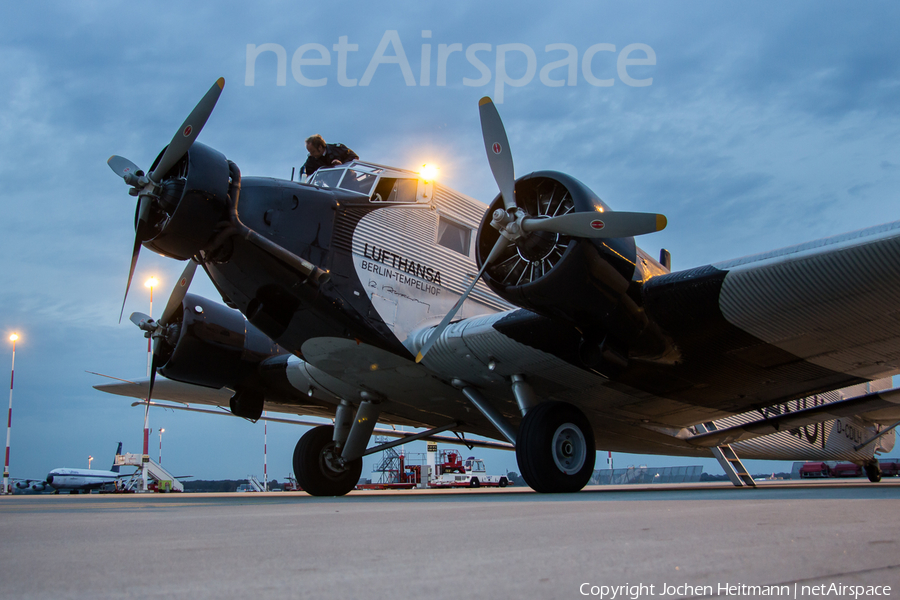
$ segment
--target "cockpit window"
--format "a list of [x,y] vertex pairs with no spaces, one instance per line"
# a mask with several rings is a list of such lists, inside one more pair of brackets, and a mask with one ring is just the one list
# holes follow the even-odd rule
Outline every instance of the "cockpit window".
[[312,178],[309,182],[310,184],[326,188],[336,188],[341,178],[344,173],[344,169],[319,169],[314,174]]
[[372,202],[398,202],[413,203],[417,201],[417,192],[418,180],[410,178],[399,178],[383,177],[378,183],[372,196]]
[[353,169],[347,169],[339,187],[342,189],[367,195],[369,195],[377,177],[377,175],[360,171]]

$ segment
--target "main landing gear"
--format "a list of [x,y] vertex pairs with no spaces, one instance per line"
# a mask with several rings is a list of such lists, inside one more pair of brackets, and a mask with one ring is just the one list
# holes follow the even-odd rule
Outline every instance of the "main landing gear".
[[573,405],[564,402],[550,401],[541,402],[523,375],[513,375],[511,379],[513,394],[523,417],[517,432],[513,427],[474,386],[459,380],[454,380],[454,384],[500,433],[515,446],[517,462],[523,479],[533,490],[544,493],[568,493],[580,491],[592,477],[596,455],[595,442],[590,424],[583,412]]
[[[515,447],[518,466],[526,483],[534,490],[543,493],[568,493],[580,491],[591,478],[596,457],[595,443],[590,423],[582,411],[570,404],[556,401],[540,402],[523,376],[513,376],[513,392],[523,417],[518,430],[473,386],[458,380],[453,382],[470,401]],[[335,426],[319,426],[307,432],[297,443],[293,457],[293,468],[299,486],[313,496],[338,496],[346,494],[358,484],[362,468],[362,457],[384,448],[423,438],[458,427],[463,423],[455,422],[369,449],[365,447],[373,431],[380,412],[377,402],[366,400],[355,411],[350,403],[343,401],[336,411]],[[471,486],[476,487],[481,483],[473,478]]]
[[314,496],[340,496],[346,494],[356,486],[360,478],[363,462],[362,457],[345,463],[340,460],[340,453],[336,447],[333,426],[319,426],[305,433],[298,442],[293,455],[293,469],[299,485],[303,490]]
[[592,474],[596,457],[593,434],[587,419],[583,413],[573,405],[556,401],[541,403],[527,411],[519,427],[516,445],[516,458],[523,478],[533,490],[544,493],[565,493],[579,491],[586,485]]
[[379,402],[365,399],[356,410],[348,401],[342,401],[336,410],[334,426],[319,426],[305,433],[296,445],[293,457],[294,474],[300,487],[309,494],[316,496],[339,496],[347,494],[358,484],[362,468],[362,458],[366,451],[366,446],[380,414]]
[[294,474],[300,487],[309,494],[316,496],[340,496],[349,493],[359,482],[364,456],[398,445],[426,438],[445,431],[458,429],[461,423],[456,421],[422,432],[403,436],[401,440],[380,444],[367,450],[367,444],[375,428],[380,412],[378,399],[364,399],[357,408],[343,400],[336,410],[334,426],[319,426],[305,433],[296,445],[293,457]]

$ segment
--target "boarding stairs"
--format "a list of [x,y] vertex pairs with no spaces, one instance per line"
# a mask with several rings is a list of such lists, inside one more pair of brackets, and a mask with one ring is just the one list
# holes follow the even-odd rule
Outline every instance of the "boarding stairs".
[[[729,444],[724,444],[710,449],[732,483],[737,487],[756,487],[756,483],[751,476],[736,453]],[[718,430],[714,422],[707,422],[696,426],[700,434]]]
[[258,492],[262,492],[266,491],[265,486],[253,475],[249,475],[248,480],[249,485],[253,486],[253,491]]
[[141,473],[142,468],[147,467],[147,477],[157,482],[157,489],[160,491],[169,491],[184,492],[184,485],[174,476],[168,472],[158,463],[148,458],[147,463],[143,462],[143,455],[130,453],[117,455],[115,459],[115,465],[120,466],[133,466],[138,468],[124,487],[127,489],[136,489],[140,484],[142,478]]

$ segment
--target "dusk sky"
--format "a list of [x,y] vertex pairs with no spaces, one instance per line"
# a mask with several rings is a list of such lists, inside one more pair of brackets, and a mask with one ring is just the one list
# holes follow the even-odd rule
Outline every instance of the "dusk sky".
[[[420,2],[277,3],[89,2],[10,3],[0,26],[0,150],[2,287],[0,293],[1,370],[11,362],[10,332],[17,332],[10,472],[13,478],[41,478],[58,466],[108,468],[119,440],[128,452],[141,452],[143,409],[91,387],[105,381],[86,370],[134,380],[146,375],[146,341],[126,315],[150,308],[144,281],[152,274],[161,280],[154,294],[154,317],[159,315],[183,264],[142,251],[122,323],[118,323],[133,239],[134,200],[106,164],[109,155],[120,154],[146,169],[215,79],[225,77],[226,88],[198,140],[226,154],[246,174],[286,178],[306,160],[303,139],[314,132],[349,146],[365,160],[413,169],[426,162],[440,165],[442,183],[487,203],[498,193],[484,154],[476,102],[484,95],[494,96],[508,132],[518,176],[539,169],[563,170],[581,180],[616,210],[659,212],[668,215],[669,228],[638,241],[652,256],[667,247],[678,270],[777,248],[897,219],[900,181],[900,8],[896,3],[643,1],[546,3],[458,1],[437,9]],[[210,479],[262,477],[263,426],[239,419],[152,410],[151,456],[157,457],[157,427],[164,427],[163,464],[175,474]],[[282,481],[291,470],[291,452],[304,428],[274,424],[268,428],[268,475]],[[714,460],[615,455],[616,466],[704,464],[708,472],[721,472]],[[513,453],[479,451],[493,473],[517,470]],[[212,284],[199,272],[190,291],[219,301]],[[751,472],[790,469],[790,463],[750,462]]]

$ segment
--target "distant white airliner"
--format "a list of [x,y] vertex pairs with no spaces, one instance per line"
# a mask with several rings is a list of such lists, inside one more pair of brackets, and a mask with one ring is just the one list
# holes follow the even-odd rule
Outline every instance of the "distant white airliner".
[[[48,487],[53,489],[57,492],[62,491],[68,491],[72,493],[89,492],[96,489],[113,488],[120,476],[119,466],[114,463],[110,470],[75,469],[69,468],[59,468],[52,470],[44,480],[23,480],[16,483],[16,487],[21,490],[30,489],[37,492],[45,491]],[[116,453],[117,455],[121,453],[123,443],[119,442]]]

